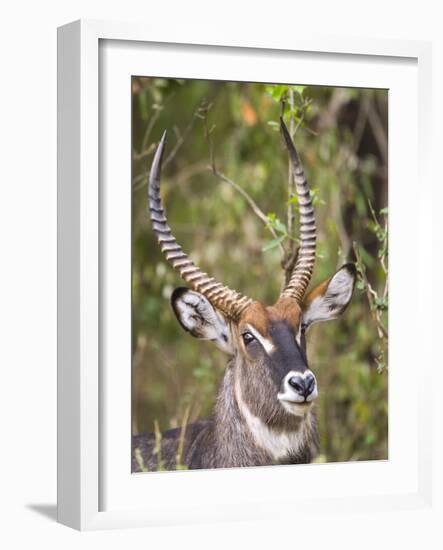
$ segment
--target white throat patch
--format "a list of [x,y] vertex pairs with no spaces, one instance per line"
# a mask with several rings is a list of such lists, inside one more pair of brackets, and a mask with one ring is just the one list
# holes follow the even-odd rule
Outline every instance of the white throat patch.
[[255,443],[271,455],[276,460],[284,459],[289,454],[296,454],[305,442],[303,424],[306,420],[302,419],[298,430],[290,432],[278,432],[270,428],[259,418],[252,414],[245,402],[243,401],[240,386],[236,379],[235,386],[235,394],[240,411],[253,437]]

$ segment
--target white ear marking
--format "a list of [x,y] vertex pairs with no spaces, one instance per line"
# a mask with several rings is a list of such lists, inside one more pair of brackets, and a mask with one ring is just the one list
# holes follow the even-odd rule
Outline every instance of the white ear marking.
[[303,322],[307,327],[315,322],[333,319],[339,316],[346,308],[352,296],[356,277],[355,269],[351,263],[343,267],[335,273],[329,282],[325,291],[317,296],[311,301],[307,300],[308,304],[303,313]]
[[197,292],[183,288],[179,288],[174,291],[171,298],[171,303],[176,316],[183,328],[199,339],[212,341],[223,351],[230,354],[233,354],[232,341],[230,333],[230,327],[225,319],[210,303],[203,295]]

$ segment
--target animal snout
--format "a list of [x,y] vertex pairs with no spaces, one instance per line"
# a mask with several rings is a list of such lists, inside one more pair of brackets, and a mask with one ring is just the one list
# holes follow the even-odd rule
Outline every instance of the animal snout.
[[303,404],[304,403],[310,403],[318,396],[317,382],[314,374],[309,369],[302,372],[298,371],[290,371],[284,378],[281,389],[278,395],[279,399],[284,402]]
[[288,383],[296,392],[298,394],[306,399],[313,393],[316,387],[316,381],[314,376],[312,373],[308,373],[307,375],[303,377],[299,375],[293,375],[288,379]]

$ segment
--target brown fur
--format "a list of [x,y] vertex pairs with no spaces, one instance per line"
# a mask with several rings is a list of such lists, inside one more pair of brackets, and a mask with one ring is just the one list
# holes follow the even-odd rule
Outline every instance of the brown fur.
[[312,290],[311,290],[305,298],[303,302],[303,304],[304,308],[308,306],[314,299],[320,296],[322,296],[326,293],[329,283],[331,280],[331,278],[329,278],[317,286]]
[[[326,294],[330,278],[309,293],[302,307],[294,298],[282,297],[272,306],[267,307],[256,301],[245,309],[238,322],[231,320],[229,329],[234,340],[230,352],[232,356],[219,390],[213,417],[186,426],[181,462],[190,469],[238,467],[310,462],[318,449],[318,435],[315,413],[312,407],[307,408],[303,416],[293,415],[280,401],[278,395],[287,374],[296,371],[302,373],[309,369],[303,344],[299,344],[296,337],[302,320],[302,310],[317,297]],[[150,471],[159,469],[154,433],[133,437],[133,471],[141,471],[139,456]],[[176,457],[181,429],[163,431],[161,446],[162,463],[165,469],[177,468]],[[258,342],[249,341],[245,346],[243,333],[248,323],[265,338],[272,340],[275,347],[267,352]],[[352,267],[345,267],[352,274]]]
[[295,334],[298,330],[302,311],[296,300],[288,297],[282,297],[272,306],[263,306],[260,302],[255,302],[248,307],[243,313],[238,324],[238,332],[241,333],[246,324],[250,324],[260,332],[264,337],[269,338],[269,330],[270,322],[277,321],[287,321],[292,327]]
[[267,309],[264,305],[259,302],[254,302],[247,308],[246,308],[241,317],[238,324],[238,332],[241,333],[244,328],[246,324],[251,324],[255,328],[265,337],[269,337],[269,315]]
[[[262,360],[246,359],[249,355],[244,345],[241,334],[247,324],[251,325],[265,337],[270,339],[273,323],[286,322],[295,334],[299,327],[301,316],[301,308],[293,298],[281,298],[275,305],[266,307],[256,301],[246,309],[238,323],[231,326],[239,351],[228,367],[217,397],[214,417],[194,423],[187,427],[185,437],[183,462],[191,469],[268,465],[276,463],[275,459],[264,449],[258,446],[248,428],[240,410],[235,389],[237,381],[242,393],[241,397],[251,414],[258,418],[270,429],[277,433],[294,433],[300,442],[296,454],[287,454],[278,461],[282,464],[308,463],[315,456],[318,445],[316,418],[313,409],[309,410],[304,418],[287,413],[276,398],[277,389],[269,374],[269,367]],[[157,456],[155,450],[155,438],[152,433],[133,438],[133,451],[139,450],[146,468],[151,471],[158,469]],[[167,469],[175,469],[176,456],[180,429],[162,433],[162,453],[163,467]],[[134,454],[132,463],[133,471],[140,471],[140,466]]]

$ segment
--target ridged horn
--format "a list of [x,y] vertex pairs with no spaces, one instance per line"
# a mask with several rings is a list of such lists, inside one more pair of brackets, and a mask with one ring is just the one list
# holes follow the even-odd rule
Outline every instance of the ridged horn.
[[289,281],[282,293],[281,296],[295,298],[299,304],[301,303],[312,276],[315,261],[316,247],[316,227],[314,214],[314,210],[309,188],[300,159],[296,151],[293,141],[287,128],[282,118],[280,118],[280,126],[286,147],[288,151],[292,168],[292,176],[295,184],[299,207],[300,217],[300,245],[297,260]]
[[165,146],[167,134],[165,130],[155,153],[150,172],[148,192],[150,216],[152,227],[165,258],[180,275],[190,288],[204,295],[213,306],[232,319],[237,320],[244,309],[252,303],[251,299],[236,292],[216,281],[194,264],[183,250],[174,237],[168,224],[160,194],[160,179],[161,167]]

